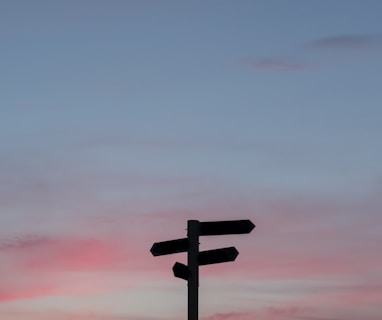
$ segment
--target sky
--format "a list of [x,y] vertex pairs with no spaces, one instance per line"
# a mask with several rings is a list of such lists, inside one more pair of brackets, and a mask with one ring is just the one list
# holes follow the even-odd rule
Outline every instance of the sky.
[[250,219],[257,226],[250,234],[200,237],[201,250],[234,246],[240,251],[236,261],[200,267],[200,320],[381,320],[382,308],[382,211],[382,106],[382,1],[357,1],[279,0],[253,1],[87,0],[0,0],[0,320],[178,320],[187,318],[187,283],[173,276],[171,268],[176,261],[186,264],[186,253],[153,258],[149,250],[154,242],[186,237],[187,219],[204,221]]

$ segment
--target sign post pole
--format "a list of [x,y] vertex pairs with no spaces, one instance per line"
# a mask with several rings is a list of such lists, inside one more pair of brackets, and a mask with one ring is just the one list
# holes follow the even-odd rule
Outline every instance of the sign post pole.
[[189,242],[189,245],[187,261],[189,270],[188,289],[188,320],[198,320],[198,298],[199,276],[199,266],[198,262],[199,250],[199,220],[188,220],[187,227],[187,234]]
[[197,220],[187,220],[187,238],[178,239],[154,243],[150,250],[153,256],[159,256],[183,252],[187,252],[187,266],[178,262],[175,263],[172,269],[175,277],[186,280],[188,284],[188,320],[198,320],[198,306],[199,266],[234,261],[239,253],[235,247],[229,247],[199,252],[199,236],[211,236],[231,234],[249,234],[256,226],[249,220],[214,221],[200,222]]

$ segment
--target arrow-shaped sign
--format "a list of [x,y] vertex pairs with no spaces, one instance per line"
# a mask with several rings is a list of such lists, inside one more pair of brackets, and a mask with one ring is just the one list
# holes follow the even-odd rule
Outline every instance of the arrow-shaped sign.
[[187,238],[181,238],[183,239],[179,239],[161,242],[154,243],[150,250],[154,257],[155,256],[166,255],[176,253],[184,252],[188,250],[189,243]]
[[238,255],[239,253],[235,247],[228,247],[226,248],[217,249],[199,252],[198,260],[198,264],[200,265],[204,265],[234,261]]
[[214,235],[235,234],[243,234],[250,233],[254,229],[255,225],[249,220],[233,220],[231,221],[220,221],[204,222],[200,222],[199,227],[200,225],[199,235],[202,236]]
[[188,320],[198,320],[198,297],[199,275],[199,266],[234,261],[240,252],[234,247],[229,247],[199,252],[199,240],[200,236],[207,236],[231,234],[246,234],[251,232],[256,226],[249,220],[212,221],[202,222],[198,220],[187,220],[187,238],[178,239],[167,241],[154,243],[150,249],[151,253],[155,256],[165,255],[183,252],[187,251],[187,265],[176,262],[172,268],[174,276],[186,280],[188,288]]
[[185,280],[187,281],[189,279],[190,271],[189,273],[189,268],[185,265],[181,263],[177,262],[176,262],[173,267],[172,269],[173,269],[174,276]]

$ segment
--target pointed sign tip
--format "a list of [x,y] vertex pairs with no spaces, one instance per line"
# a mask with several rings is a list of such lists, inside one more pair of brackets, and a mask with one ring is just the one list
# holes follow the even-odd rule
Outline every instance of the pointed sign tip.
[[248,219],[245,220],[238,220],[216,221],[209,221],[200,223],[200,234],[198,235],[205,236],[217,235],[234,234],[247,234],[251,232],[256,226]]

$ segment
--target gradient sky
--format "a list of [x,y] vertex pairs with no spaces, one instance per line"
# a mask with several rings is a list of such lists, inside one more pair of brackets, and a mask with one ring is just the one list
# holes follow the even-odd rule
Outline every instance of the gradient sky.
[[149,250],[153,242],[185,237],[187,219],[212,220],[251,219],[257,226],[251,234],[200,238],[202,250],[235,245],[240,253],[235,262],[200,268],[200,318],[206,320],[381,320],[382,310],[382,143],[382,1],[243,1],[234,1],[0,0],[0,320],[178,320],[187,318],[187,283],[172,276],[171,266],[177,261],[185,263],[186,254],[152,258]]

